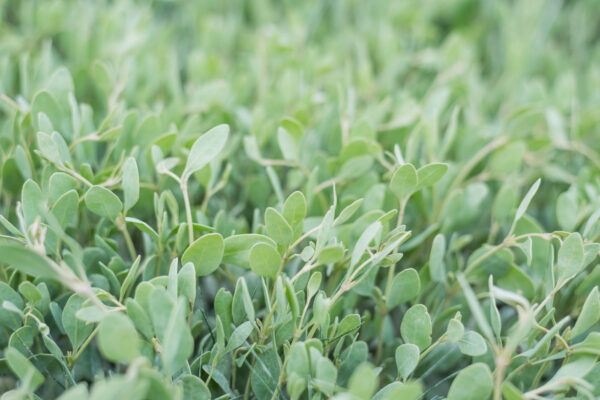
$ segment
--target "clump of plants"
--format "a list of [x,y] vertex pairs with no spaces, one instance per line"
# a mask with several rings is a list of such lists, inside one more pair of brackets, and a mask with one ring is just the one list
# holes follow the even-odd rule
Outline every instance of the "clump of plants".
[[594,2],[484,2],[453,0],[440,9],[438,2],[350,1],[92,2],[0,0],[0,391],[3,399],[389,399],[593,399],[600,396],[600,266],[600,182],[598,70],[600,60]]

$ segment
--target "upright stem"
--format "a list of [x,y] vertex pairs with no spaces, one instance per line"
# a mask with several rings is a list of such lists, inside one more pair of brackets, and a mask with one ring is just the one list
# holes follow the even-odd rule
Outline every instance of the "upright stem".
[[188,194],[187,179],[181,181],[180,186],[183,194],[185,206],[187,223],[188,227],[188,234],[189,244],[193,243],[194,238],[193,231],[193,223],[191,211],[191,207]]

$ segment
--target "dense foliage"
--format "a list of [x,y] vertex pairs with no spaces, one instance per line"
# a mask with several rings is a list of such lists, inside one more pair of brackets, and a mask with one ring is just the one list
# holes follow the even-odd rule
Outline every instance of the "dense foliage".
[[591,399],[600,396],[600,265],[600,59],[598,5],[595,0],[308,1],[234,0],[212,1],[0,0],[0,390],[3,399],[57,398],[65,399],[442,399]]

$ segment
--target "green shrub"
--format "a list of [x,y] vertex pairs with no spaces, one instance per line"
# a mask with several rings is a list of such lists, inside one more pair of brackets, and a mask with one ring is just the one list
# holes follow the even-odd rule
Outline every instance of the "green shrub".
[[599,55],[596,1],[521,1],[320,1],[68,1],[0,0],[0,389],[3,399],[55,398],[68,399],[443,399],[592,399],[600,396],[600,295],[596,286],[600,279],[600,138]]

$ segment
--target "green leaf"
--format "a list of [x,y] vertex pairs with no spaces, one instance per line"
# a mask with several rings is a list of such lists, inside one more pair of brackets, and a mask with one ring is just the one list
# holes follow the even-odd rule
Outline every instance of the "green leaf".
[[194,241],[184,252],[182,258],[182,263],[186,265],[189,261],[194,265],[197,276],[204,276],[212,274],[219,266],[223,259],[225,244],[222,236],[217,233],[209,233]]
[[446,243],[445,238],[442,234],[438,234],[434,238],[430,255],[429,262],[429,269],[432,281],[446,283],[446,272],[444,262],[444,257],[446,250]]
[[36,218],[44,215],[45,208],[43,200],[43,196],[40,188],[37,183],[30,179],[28,179],[24,184],[22,188],[21,198],[23,213],[24,214],[26,227],[28,227],[33,223]]
[[519,205],[513,222],[513,226],[518,222],[525,213],[530,203],[537,191],[541,183],[541,179],[537,179],[535,183],[532,185]]
[[77,215],[78,206],[79,202],[79,197],[76,190],[69,190],[58,198],[52,207],[51,210],[52,213],[56,218],[61,227],[64,229],[70,225],[75,219]]
[[319,253],[317,259],[320,264],[329,264],[334,263],[342,259],[345,251],[343,246],[339,245],[334,245],[323,248]]
[[49,134],[42,132],[38,132],[37,135],[38,148],[41,155],[46,159],[52,163],[58,165],[62,165],[62,160],[59,149],[58,145],[52,138]]
[[367,249],[369,244],[374,240],[377,235],[383,228],[381,222],[377,221],[368,226],[361,235],[357,241],[354,247],[351,257],[350,268],[353,268],[360,260]]
[[567,279],[571,278],[579,272],[583,266],[584,258],[584,250],[582,238],[579,233],[571,233],[563,242],[559,250],[556,266],[558,278],[558,282],[562,282]]
[[282,212],[283,216],[287,221],[289,225],[293,227],[301,223],[306,215],[307,207],[306,200],[304,196],[301,192],[295,191],[288,197],[284,203]]
[[229,126],[225,124],[221,124],[216,126],[205,133],[195,141],[190,150],[184,170],[182,174],[182,180],[186,181],[191,174],[201,169],[219,155],[224,148],[227,142],[230,130]]
[[417,190],[433,185],[439,181],[446,173],[448,169],[448,165],[443,163],[432,163],[422,167],[418,169],[417,174]]
[[571,332],[571,337],[576,337],[590,328],[600,320],[600,296],[597,285],[595,286],[585,300],[583,307]]
[[134,325],[126,315],[116,312],[110,312],[101,321],[98,329],[98,345],[101,352],[104,357],[111,361],[118,362],[130,362],[139,355],[140,341]]
[[386,308],[391,309],[403,303],[415,299],[420,293],[421,285],[419,276],[416,270],[409,268],[402,271],[393,278],[391,289],[386,301]]
[[128,157],[122,167],[122,185],[124,196],[124,207],[125,211],[129,210],[136,204],[139,199],[139,177],[138,166],[134,157]]
[[17,270],[37,278],[47,278],[56,280],[60,279],[47,258],[32,250],[20,246],[9,244],[0,244],[0,262],[4,263],[11,266]]
[[268,236],[257,234],[241,234],[239,235],[233,235],[225,238],[224,243],[223,263],[232,264],[245,268],[249,268],[248,260],[250,251],[253,246],[258,243],[265,243],[275,247],[277,244]]
[[361,198],[361,199],[356,200],[344,208],[340,213],[337,218],[335,218],[333,225],[340,225],[344,223],[350,219],[359,209],[365,200]]
[[196,274],[194,265],[191,263],[185,263],[181,269],[178,274],[178,295],[182,295],[187,298],[188,301],[192,303],[195,301],[196,295]]
[[272,238],[276,242],[281,245],[285,246],[289,245],[292,240],[292,236],[293,232],[291,227],[284,217],[273,208],[269,207],[265,213],[265,221],[266,229],[268,236]]
[[486,400],[490,398],[493,390],[493,381],[491,372],[488,366],[482,363],[475,363],[461,370],[452,383],[449,390],[447,400]]
[[38,288],[29,281],[24,281],[19,284],[18,290],[30,303],[34,304],[42,300],[42,294]]
[[74,353],[82,345],[91,333],[93,329],[93,325],[84,322],[76,318],[76,314],[82,307],[86,299],[78,295],[72,295],[66,303],[62,311],[62,324],[67,335],[71,343]]
[[34,365],[17,350],[10,347],[4,351],[4,356],[9,367],[21,381],[21,382],[27,384],[26,389],[32,392],[36,390],[44,381],[43,375],[36,369]]
[[275,248],[265,243],[258,243],[252,247],[249,256],[249,263],[253,272],[260,276],[268,278],[275,278],[282,262],[282,258]]
[[398,199],[405,199],[411,195],[416,190],[418,182],[417,171],[412,164],[404,164],[395,171],[390,181],[390,190],[395,194]]
[[379,380],[376,372],[373,366],[368,363],[363,363],[356,368],[350,379],[348,390],[350,394],[356,396],[356,398],[364,400],[370,400],[377,389]]
[[430,317],[426,307],[421,304],[416,304],[409,309],[404,315],[400,328],[402,337],[405,342],[417,345],[421,351],[431,344],[432,325]]
[[356,329],[360,327],[361,323],[360,314],[349,314],[344,317],[338,326],[336,333],[337,336],[341,335],[352,334]]
[[395,353],[395,359],[399,377],[404,380],[408,379],[418,364],[420,353],[419,349],[415,344],[406,343],[397,347]]
[[463,354],[470,356],[477,356],[485,354],[487,350],[487,346],[484,339],[481,335],[474,331],[467,331],[458,342],[460,350]]
[[454,343],[458,343],[462,338],[464,334],[464,327],[461,321],[457,318],[453,318],[449,321],[445,335],[446,334],[448,341]]
[[201,379],[196,376],[187,374],[189,375],[185,375],[179,379],[183,388],[183,400],[210,400],[211,396],[211,393],[207,386]]
[[225,349],[225,352],[229,353],[238,347],[244,344],[247,339],[250,335],[253,329],[252,322],[246,321],[236,328],[231,335]]
[[93,186],[85,193],[85,203],[88,209],[99,216],[107,218],[114,221],[124,207],[121,201],[116,195],[106,188],[99,186]]

